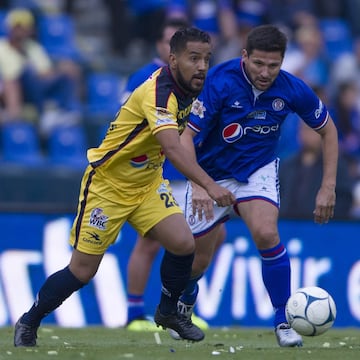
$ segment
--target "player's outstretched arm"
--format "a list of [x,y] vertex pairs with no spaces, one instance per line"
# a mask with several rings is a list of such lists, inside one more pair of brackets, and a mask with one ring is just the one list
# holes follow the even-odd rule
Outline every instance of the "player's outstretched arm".
[[317,194],[314,213],[314,221],[321,224],[326,223],[334,216],[334,211],[336,199],[336,193],[335,193],[337,169],[338,155],[338,134],[334,123],[329,114],[329,118],[327,124],[319,132],[322,138],[323,164],[323,173],[321,186]]
[[234,203],[235,199],[234,195],[230,191],[216,183],[198,164],[195,158],[195,153],[193,153],[182,145],[177,130],[173,129],[168,129],[158,132],[155,136],[161,145],[165,155],[174,166],[189,179],[204,188],[212,199],[220,206],[228,206]]

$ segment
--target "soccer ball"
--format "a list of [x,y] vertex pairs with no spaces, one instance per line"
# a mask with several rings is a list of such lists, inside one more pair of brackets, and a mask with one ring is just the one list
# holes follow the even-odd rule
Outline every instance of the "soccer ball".
[[336,306],[334,300],[328,292],[320,287],[313,286],[311,287],[304,287],[299,289],[291,295],[287,302],[285,312],[287,321],[292,328],[300,334],[306,336],[315,336],[325,333],[333,324],[336,317]]

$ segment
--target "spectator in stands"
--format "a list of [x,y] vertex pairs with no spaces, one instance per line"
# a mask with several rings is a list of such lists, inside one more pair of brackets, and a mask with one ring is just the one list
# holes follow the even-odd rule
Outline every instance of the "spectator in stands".
[[331,69],[331,80],[332,86],[336,87],[343,83],[350,81],[356,81],[359,91],[360,89],[360,35],[355,37],[353,41],[353,52],[347,52],[339,56],[333,63]]
[[129,76],[129,77],[122,96],[122,103],[124,103],[130,94],[157,69],[167,64],[170,51],[170,40],[175,31],[182,27],[188,26],[188,21],[181,18],[170,18],[165,20],[158,32],[155,44],[157,54],[152,61],[145,65],[134,73]]
[[[294,155],[282,161],[280,165],[279,175],[281,187],[280,192],[281,199],[280,218],[308,219],[312,219],[315,206],[314,200],[321,182],[323,169],[322,164],[321,138],[319,134],[308,126],[303,121],[299,121],[299,136],[300,150]],[[349,219],[353,200],[352,195],[352,184],[347,163],[340,154],[338,165],[336,191],[336,205],[334,215],[334,219]]]
[[339,84],[334,101],[334,107],[333,114],[335,123],[336,123],[339,135],[339,148],[342,153],[348,156],[360,159],[360,93],[355,80],[349,80]]
[[328,83],[329,65],[329,61],[326,56],[325,51],[323,37],[319,27],[315,25],[311,25],[309,26],[300,26],[296,31],[294,37],[294,47],[289,49],[286,54],[282,68],[287,71],[299,77],[309,85],[312,86],[324,86]]
[[[3,98],[5,113],[4,117],[7,121],[24,118],[24,104],[31,104],[36,111],[36,115],[40,118],[40,129],[46,135],[56,123],[74,123],[80,121],[80,103],[77,98],[75,74],[77,74],[67,60],[54,65],[43,47],[34,37],[35,21],[31,12],[25,9],[17,8],[10,11],[6,18],[7,36],[0,40],[0,75],[3,87]],[[50,107],[55,110],[45,112]]]

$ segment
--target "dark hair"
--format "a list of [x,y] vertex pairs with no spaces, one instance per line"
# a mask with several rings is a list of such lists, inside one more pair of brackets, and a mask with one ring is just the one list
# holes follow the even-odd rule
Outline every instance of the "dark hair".
[[286,50],[287,43],[287,39],[286,35],[275,26],[271,25],[262,25],[254,28],[250,31],[247,38],[246,47],[245,47],[249,56],[255,50],[270,52],[280,52],[283,58]]
[[182,18],[173,18],[169,17],[171,18],[166,18],[162,25],[158,30],[156,39],[157,41],[162,40],[163,36],[164,36],[164,32],[166,28],[171,27],[178,29],[187,27],[189,26],[189,22],[186,19]]
[[189,27],[185,28],[182,28],[175,32],[170,41],[170,53],[178,53],[183,51],[186,47],[188,42],[202,42],[211,44],[211,39],[209,34],[197,28],[193,27]]

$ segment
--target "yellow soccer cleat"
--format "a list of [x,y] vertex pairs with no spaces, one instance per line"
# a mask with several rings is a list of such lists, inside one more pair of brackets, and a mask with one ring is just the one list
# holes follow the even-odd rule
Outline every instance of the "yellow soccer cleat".
[[159,331],[158,327],[156,325],[151,319],[145,318],[138,318],[140,319],[135,319],[126,325],[126,329],[130,331],[135,331],[154,332]]
[[193,323],[197,326],[202,330],[205,330],[209,329],[209,324],[203,319],[197,316],[193,313],[191,318]]

